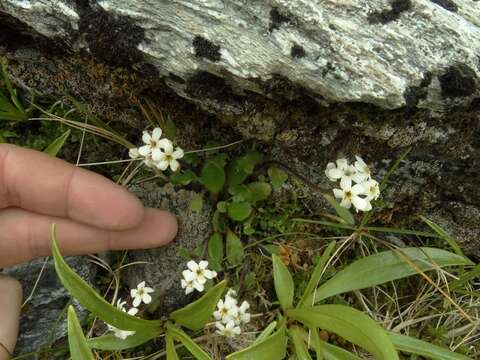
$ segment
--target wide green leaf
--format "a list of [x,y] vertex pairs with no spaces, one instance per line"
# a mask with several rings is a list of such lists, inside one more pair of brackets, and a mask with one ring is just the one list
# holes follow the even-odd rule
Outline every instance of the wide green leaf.
[[231,187],[242,184],[248,176],[249,174],[245,172],[241,166],[239,165],[239,161],[240,160],[236,159],[232,161],[227,165],[227,182],[229,187]]
[[235,233],[228,229],[226,237],[226,256],[229,264],[233,266],[239,265],[243,262],[244,256],[244,250],[243,245],[239,237]]
[[287,311],[287,316],[292,319],[299,321],[310,327],[318,327],[336,334],[368,351],[375,356],[377,360],[398,360],[398,355],[391,341],[385,331],[372,319],[360,311],[348,306],[327,304],[310,308],[292,309]]
[[190,208],[192,211],[200,214],[202,212],[203,208],[203,195],[201,194],[196,194],[192,199],[190,203]]
[[354,225],[355,223],[354,219],[351,213],[345,208],[341,206],[340,205],[332,196],[327,194],[323,194],[324,197],[327,201],[334,209],[339,217],[343,220],[344,220],[346,224],[350,225]]
[[189,352],[198,360],[212,360],[210,356],[193,341],[185,332],[178,328],[177,328],[171,324],[167,323],[166,327],[167,333],[171,336],[176,340],[182,343]]
[[173,337],[168,333],[167,332],[165,341],[166,343],[166,356],[167,360],[179,360],[178,353],[177,355],[176,349],[174,343]]
[[450,252],[434,248],[404,248],[400,250],[387,251],[365,257],[358,260],[349,265],[338,273],[317,289],[315,296],[315,303],[332,296],[354,290],[362,289],[374,286],[413,275],[418,273],[417,269],[425,271],[441,267],[460,265],[471,265],[470,261],[464,257]]
[[246,185],[249,190],[250,197],[245,198],[245,201],[246,200],[252,204],[254,204],[257,202],[262,201],[266,199],[271,195],[272,189],[271,185],[270,184],[266,182],[256,181],[257,182],[253,182]]
[[192,303],[191,303],[184,307],[171,313],[170,318],[179,324],[191,330],[201,330],[209,320],[210,320],[219,300],[225,289],[226,285],[226,281],[224,280],[213,287],[209,290],[199,299]]
[[311,276],[302,296],[298,304],[297,305],[297,309],[305,304],[309,306],[313,306],[313,300],[315,288],[317,288],[322,274],[325,266],[330,257],[332,252],[336,245],[336,241],[332,241],[327,247],[324,251],[315,268]]
[[292,276],[287,268],[276,254],[272,254],[273,267],[274,285],[278,299],[283,309],[288,309],[293,306],[294,288],[294,284]]
[[250,215],[252,211],[252,208],[249,202],[245,201],[240,201],[238,202],[233,202],[228,205],[228,215],[232,220],[239,221],[243,221],[247,219]]
[[388,334],[395,347],[400,351],[418,355],[431,359],[438,360],[471,360],[471,358],[467,356],[453,352],[448,349],[439,346],[411,337],[392,332],[388,332]]
[[325,360],[360,360],[362,359],[358,357],[350,352],[346,350],[336,346],[320,340],[320,343],[322,347],[322,353]]
[[161,322],[157,320],[146,320],[129,315],[113,306],[106,301],[70,268],[61,255],[56,237],[55,224],[52,227],[52,250],[56,271],[59,278],[63,285],[78,302],[93,314],[109,324],[123,330],[138,331],[155,335],[159,334]]
[[68,339],[71,358],[73,360],[94,360],[94,357],[88,345],[82,329],[75,312],[73,306],[69,306],[68,311],[68,318],[67,322],[68,332]]
[[238,160],[238,165],[244,172],[248,174],[252,174],[254,170],[255,167],[263,161],[263,155],[260,153],[255,151],[251,151],[240,158]]
[[222,262],[224,255],[223,240],[221,234],[216,231],[210,238],[208,242],[208,250],[209,260],[211,268],[217,271],[220,271],[222,267]]
[[288,329],[288,332],[292,341],[296,357],[300,360],[312,360],[312,359],[308,351],[307,345],[306,344],[302,337],[302,330],[300,327],[296,326],[292,326],[292,327]]
[[136,347],[141,345],[161,335],[160,329],[157,334],[150,332],[137,332],[134,334],[129,336],[125,339],[121,339],[117,337],[113,334],[109,334],[102,336],[94,338],[88,339],[88,344],[90,348],[101,350],[106,350],[113,351],[124,350]]
[[217,193],[221,191],[225,183],[225,173],[223,168],[219,165],[217,161],[209,160],[203,167],[201,175],[199,179],[202,184],[212,193]]
[[57,156],[63,146],[70,135],[71,131],[72,130],[67,130],[67,131],[53,141],[43,152],[48,154],[52,156]]
[[254,344],[242,350],[229,355],[224,360],[255,360],[259,359],[264,360],[283,360],[286,356],[287,341],[285,320],[283,322],[279,329],[262,341],[254,343]]

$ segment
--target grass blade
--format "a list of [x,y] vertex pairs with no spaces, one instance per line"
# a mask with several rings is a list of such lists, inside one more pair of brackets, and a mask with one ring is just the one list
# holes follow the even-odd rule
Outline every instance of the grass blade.
[[292,326],[288,331],[293,344],[293,345],[297,359],[308,360],[312,360],[312,359],[308,351],[308,350],[307,346],[302,337],[302,330],[301,328],[297,326]]
[[435,223],[424,216],[420,215],[420,219],[424,222],[433,230],[444,240],[447,242],[455,253],[461,256],[465,256],[463,252],[459,246],[456,240]]
[[61,149],[64,145],[69,136],[70,136],[71,130],[69,129],[64,133],[53,141],[43,152],[48,154],[52,156],[57,156]]
[[198,360],[212,360],[210,356],[193,341],[185,332],[178,328],[177,328],[171,324],[167,323],[166,327],[167,329],[167,333],[171,336],[176,340],[182,343],[193,356]]

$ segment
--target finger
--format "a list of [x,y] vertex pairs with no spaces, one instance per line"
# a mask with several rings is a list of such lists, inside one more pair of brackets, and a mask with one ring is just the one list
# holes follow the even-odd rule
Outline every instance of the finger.
[[75,255],[93,253],[109,250],[154,248],[164,245],[172,240],[176,236],[177,230],[176,218],[166,211],[154,209],[146,209],[143,221],[137,226],[131,229],[123,231],[109,231],[74,222],[67,219],[32,213],[21,209],[9,208],[0,211],[0,267],[6,267],[38,257],[51,255],[51,241],[50,234],[52,222],[57,224],[57,237],[63,255]]
[[13,352],[15,347],[18,333],[19,320],[22,298],[22,289],[20,283],[14,279],[0,274],[0,319],[2,320],[0,323],[0,360],[8,360]]
[[123,230],[137,225],[143,218],[143,207],[140,201],[126,190],[97,174],[81,169],[49,155],[7,144],[0,144],[0,208],[11,207],[18,207],[38,213],[68,218],[91,225],[112,230]]

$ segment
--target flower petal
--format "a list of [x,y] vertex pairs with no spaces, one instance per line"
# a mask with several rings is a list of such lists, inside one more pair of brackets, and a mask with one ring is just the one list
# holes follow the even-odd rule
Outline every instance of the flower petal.
[[134,298],[132,303],[133,307],[138,307],[141,303],[141,299],[140,297],[136,297]]
[[174,172],[178,170],[180,166],[180,164],[177,160],[173,159],[174,160],[171,160],[169,164],[172,171]]
[[152,139],[155,141],[161,140],[160,139],[162,135],[162,129],[158,127],[157,127],[153,129],[152,134]]
[[158,146],[164,150],[164,152],[168,154],[172,154],[173,152],[173,146],[172,142],[168,139],[164,138],[165,139],[161,139],[158,143]]
[[340,206],[341,206],[347,209],[350,209],[351,205],[351,201],[349,199],[345,198],[340,202]]
[[343,190],[337,189],[333,189],[334,196],[337,198],[342,198],[344,197],[344,193]]
[[151,149],[150,145],[145,145],[138,148],[138,150],[139,154],[143,156],[147,156],[151,153]]
[[159,170],[164,171],[168,168],[169,164],[169,162],[165,160],[163,161],[161,161],[156,164],[156,166]]
[[145,293],[143,296],[143,301],[146,305],[147,304],[151,303],[152,299],[152,298],[149,294]]
[[353,196],[351,201],[356,209],[356,210],[367,211],[366,209],[368,208],[367,203],[368,203],[365,199],[361,198],[358,196]]
[[187,263],[188,270],[189,269],[193,272],[195,273],[199,268],[198,264],[195,261],[191,260]]
[[183,149],[182,149],[179,147],[177,147],[175,151],[172,153],[172,157],[175,159],[180,159],[184,157],[184,153]]
[[145,144],[149,144],[152,138],[151,137],[150,133],[148,131],[144,131],[142,136],[142,140]]
[[343,190],[347,190],[351,188],[352,184],[352,180],[351,177],[347,177],[345,176],[341,178],[340,185]]

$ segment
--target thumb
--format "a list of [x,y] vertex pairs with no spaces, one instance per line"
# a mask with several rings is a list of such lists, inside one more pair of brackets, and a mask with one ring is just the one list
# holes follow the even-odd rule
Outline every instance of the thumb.
[[0,274],[0,356],[0,360],[8,360],[13,353],[18,333],[20,312],[22,300],[22,288],[20,283],[15,279]]

